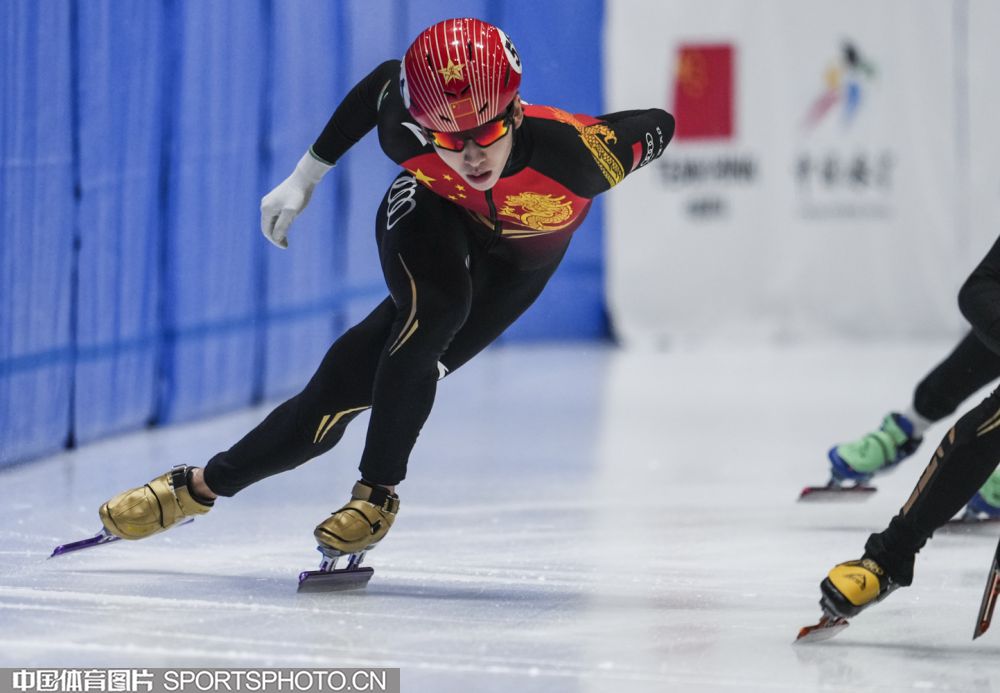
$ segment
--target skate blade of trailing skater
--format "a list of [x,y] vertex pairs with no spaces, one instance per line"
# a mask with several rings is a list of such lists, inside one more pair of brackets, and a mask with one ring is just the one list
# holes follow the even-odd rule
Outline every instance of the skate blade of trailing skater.
[[878,489],[865,483],[847,484],[842,484],[832,480],[824,486],[807,486],[799,493],[798,502],[824,502],[863,501],[869,499]]
[[841,617],[824,614],[816,625],[802,627],[799,632],[794,642],[804,644],[823,641],[832,638],[841,632],[849,626],[849,622],[845,619]]
[[938,530],[940,531],[970,534],[982,534],[994,537],[997,526],[1000,525],[1000,517],[989,517],[966,510],[965,513],[950,520]]
[[333,552],[317,547],[323,557],[319,569],[314,571],[304,571],[300,573],[297,591],[301,593],[310,593],[344,591],[362,589],[366,587],[374,572],[372,567],[361,567],[361,563],[367,550],[348,555],[348,564],[346,568],[336,569],[336,563],[344,554]]
[[[51,558],[64,555],[81,550],[95,547],[118,541],[122,538],[111,534],[106,529],[102,528],[101,531],[92,537],[57,546],[49,556]],[[194,518],[190,518],[178,523],[178,526],[188,524],[194,521]]]
[[1000,543],[998,543],[993,559],[986,586],[977,617],[977,621],[973,636],[973,641],[984,634],[990,627],[992,618],[997,602],[1000,597]]

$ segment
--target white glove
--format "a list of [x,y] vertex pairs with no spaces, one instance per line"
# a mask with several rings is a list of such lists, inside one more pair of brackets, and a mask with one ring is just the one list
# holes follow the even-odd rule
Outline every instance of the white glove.
[[288,248],[287,238],[288,230],[293,220],[307,205],[315,187],[323,177],[334,166],[318,160],[308,150],[300,160],[291,175],[261,199],[261,229],[266,238],[280,248]]

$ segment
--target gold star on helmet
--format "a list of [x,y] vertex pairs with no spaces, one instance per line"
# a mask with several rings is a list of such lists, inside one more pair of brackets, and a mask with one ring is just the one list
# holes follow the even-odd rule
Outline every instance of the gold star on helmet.
[[422,170],[418,168],[416,171],[409,171],[418,181],[427,186],[431,188],[431,185],[436,179],[430,177],[422,172]]
[[462,72],[465,66],[462,64],[455,64],[449,56],[448,65],[438,70],[439,74],[441,74],[445,84],[447,84],[454,80],[462,80],[464,76]]
[[444,174],[443,176],[444,180],[451,181],[454,179],[448,174]]
[[465,189],[465,187],[459,184],[455,184],[457,185],[455,186],[458,191],[464,191]]

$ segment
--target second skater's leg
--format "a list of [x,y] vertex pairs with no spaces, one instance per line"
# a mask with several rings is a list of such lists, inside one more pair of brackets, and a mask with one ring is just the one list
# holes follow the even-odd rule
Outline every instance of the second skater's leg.
[[833,479],[843,481],[867,482],[873,476],[892,468],[915,453],[922,441],[925,431],[934,423],[953,414],[963,402],[981,388],[1000,377],[1000,357],[986,346],[971,330],[956,346],[951,353],[923,378],[915,389],[912,404],[907,408],[885,414],[879,428],[857,439],[833,446],[828,453]]
[[868,538],[862,558],[835,566],[821,586],[824,609],[837,616],[850,617],[882,599],[898,586],[907,586],[912,584],[915,556],[936,530],[947,522],[964,506],[995,470],[1000,459],[1000,391],[995,391],[984,402],[961,418],[945,436],[906,503],[887,529]]

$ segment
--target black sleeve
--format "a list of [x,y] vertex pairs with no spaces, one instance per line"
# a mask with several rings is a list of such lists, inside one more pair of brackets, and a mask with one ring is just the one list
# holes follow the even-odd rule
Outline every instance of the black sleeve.
[[331,117],[312,147],[313,154],[328,163],[333,164],[376,125],[378,108],[386,90],[394,77],[398,76],[400,68],[400,60],[391,60],[383,63],[364,78],[348,93]]
[[613,133],[609,136],[604,136],[604,142],[621,165],[622,177],[604,175],[600,177],[594,176],[592,181],[593,187],[587,191],[590,198],[614,186],[625,176],[661,156],[674,134],[675,122],[672,115],[661,109],[655,109],[623,111],[597,116]]
[[959,292],[959,306],[962,313],[971,324],[975,335],[994,352],[1000,355],[1000,237],[966,281]]
[[[671,114],[661,109],[623,111],[599,116],[599,119],[611,125],[617,137],[617,142],[612,145],[612,149],[627,168],[634,170],[661,156],[674,134],[675,120]],[[633,155],[636,151],[641,158],[637,161],[633,161]]]

